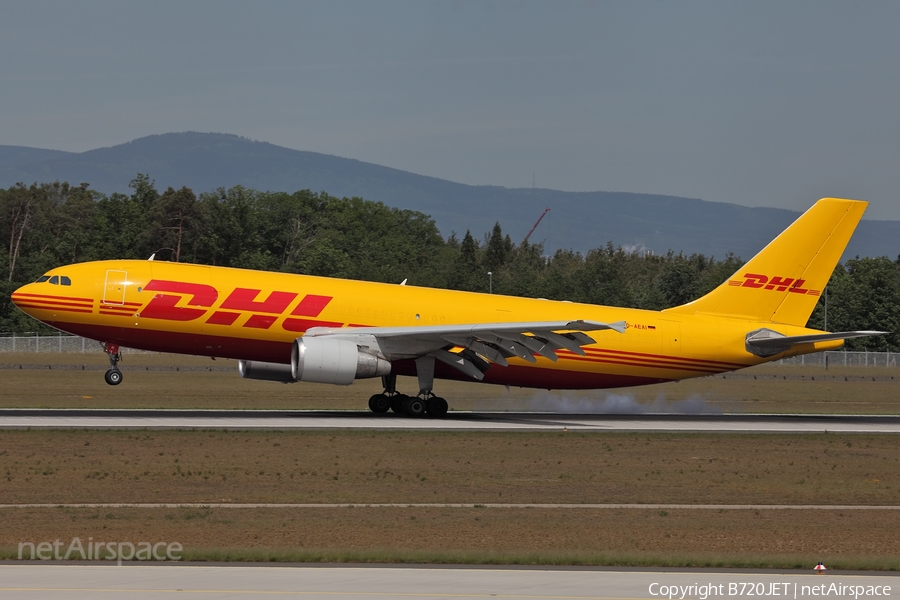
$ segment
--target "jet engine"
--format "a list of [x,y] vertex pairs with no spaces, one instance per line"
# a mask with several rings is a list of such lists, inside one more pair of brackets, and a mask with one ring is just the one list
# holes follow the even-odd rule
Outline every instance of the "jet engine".
[[353,341],[324,337],[300,337],[295,340],[292,347],[291,366],[291,374],[294,380],[342,385],[349,385],[356,379],[389,375],[391,368],[390,362],[370,352]]
[[286,383],[291,383],[296,380],[293,378],[291,365],[285,364],[256,361],[240,360],[238,364],[239,375],[243,378],[248,379],[274,381]]

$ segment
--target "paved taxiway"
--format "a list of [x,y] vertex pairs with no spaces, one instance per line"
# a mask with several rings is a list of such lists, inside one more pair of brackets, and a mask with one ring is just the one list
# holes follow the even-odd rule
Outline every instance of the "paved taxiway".
[[[660,598],[660,592],[678,585],[675,597],[691,600],[705,597],[738,599],[751,596],[802,598],[819,598],[826,594],[812,594],[813,586],[864,586],[859,598],[885,598],[896,597],[900,591],[900,577],[886,574],[831,574],[819,576],[809,573],[708,572],[543,568],[502,568],[359,566],[328,565],[320,566],[278,566],[236,565],[220,566],[129,565],[121,566],[38,564],[0,564],[0,598],[57,599],[139,598],[148,599],[177,597],[200,598],[255,598],[294,597],[310,599],[360,599],[509,598],[513,599]],[[722,594],[710,595],[710,587],[702,594],[700,586],[713,586]],[[868,597],[864,591],[870,586],[873,593]]]
[[900,433],[900,416],[792,415],[745,415],[729,414],[707,415],[626,415],[481,412],[451,412],[445,419],[413,418],[391,414],[378,415],[359,411],[158,410],[130,409],[1,409],[0,414],[0,428],[128,428],[301,429],[393,429],[450,430],[653,431],[760,432],[807,432]]

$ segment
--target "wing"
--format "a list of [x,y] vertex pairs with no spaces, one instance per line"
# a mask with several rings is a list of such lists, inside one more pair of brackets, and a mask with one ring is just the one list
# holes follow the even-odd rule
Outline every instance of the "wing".
[[[582,346],[597,343],[585,332],[609,330],[625,333],[625,321],[610,324],[580,320],[568,321],[500,323],[457,325],[389,327],[310,328],[304,337],[318,337],[325,336],[353,341],[390,361],[431,356],[478,380],[482,379],[491,362],[504,366],[508,365],[507,359],[515,357],[534,363],[539,355],[556,362],[558,350],[567,350],[580,355],[585,355]],[[456,347],[463,348],[462,352],[450,352]]]

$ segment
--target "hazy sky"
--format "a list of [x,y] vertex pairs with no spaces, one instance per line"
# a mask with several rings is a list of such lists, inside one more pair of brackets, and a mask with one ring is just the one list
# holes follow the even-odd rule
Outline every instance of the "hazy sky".
[[232,133],[284,146],[353,158],[464,183],[531,187],[533,173],[538,187],[577,191],[624,191],[669,194],[750,205],[804,209],[822,195],[871,199],[869,218],[900,219],[900,2],[475,2],[349,2],[101,1],[53,2],[5,0],[0,21],[0,143],[77,151],[118,144],[144,135],[187,130]]

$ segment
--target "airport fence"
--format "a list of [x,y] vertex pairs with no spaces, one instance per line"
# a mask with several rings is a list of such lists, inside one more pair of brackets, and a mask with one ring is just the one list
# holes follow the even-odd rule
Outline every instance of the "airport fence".
[[[32,333],[28,334],[0,334],[0,353],[21,352],[63,352],[74,353],[97,352],[100,348],[98,342],[81,337],[62,334],[45,335]],[[900,362],[900,352],[887,352],[827,351],[773,361],[772,365],[835,367],[841,366],[854,367],[897,367]],[[130,349],[124,349],[130,353],[144,353],[145,351]]]
[[[35,332],[23,334],[0,334],[0,353],[26,352],[37,353],[65,352],[70,353],[91,353],[102,351],[99,342],[78,336],[62,334],[40,334]],[[151,353],[145,351],[132,349],[122,349],[129,353]]]
[[828,351],[782,359],[770,364],[776,365],[793,366],[817,366],[825,368],[832,367],[897,367],[900,360],[900,353],[894,352],[841,351]]

